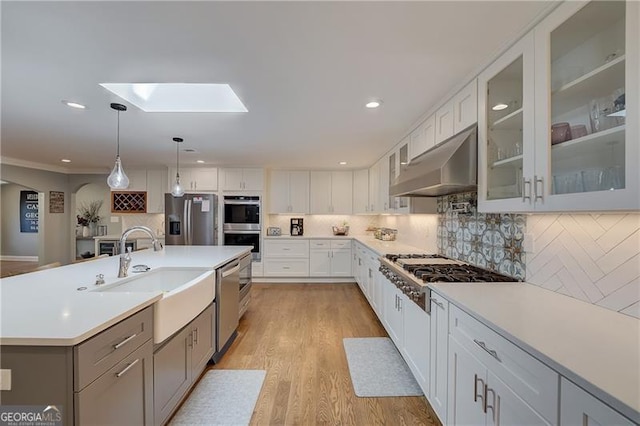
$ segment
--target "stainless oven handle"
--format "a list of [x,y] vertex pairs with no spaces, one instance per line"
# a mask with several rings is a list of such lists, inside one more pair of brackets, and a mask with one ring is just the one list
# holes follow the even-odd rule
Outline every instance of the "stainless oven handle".
[[247,201],[241,200],[225,200],[224,203],[226,205],[256,205],[260,206],[260,201],[250,200],[245,200]]
[[249,234],[260,235],[260,231],[247,231],[229,230],[224,230],[223,233],[226,234]]

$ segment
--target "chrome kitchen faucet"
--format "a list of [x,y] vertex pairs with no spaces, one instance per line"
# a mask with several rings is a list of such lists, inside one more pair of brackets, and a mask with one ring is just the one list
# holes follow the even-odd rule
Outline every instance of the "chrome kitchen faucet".
[[132,233],[136,231],[141,231],[147,233],[152,239],[152,243],[154,251],[159,251],[162,249],[162,245],[151,229],[145,226],[134,226],[123,232],[119,242],[120,254],[118,278],[128,277],[128,269],[131,262],[131,252],[126,250],[126,238]]

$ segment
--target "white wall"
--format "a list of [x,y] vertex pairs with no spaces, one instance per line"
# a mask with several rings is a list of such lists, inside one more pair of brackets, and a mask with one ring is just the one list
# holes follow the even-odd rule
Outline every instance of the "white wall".
[[[41,264],[56,262],[67,263],[71,261],[71,240],[70,236],[73,231],[70,226],[70,204],[69,177],[65,174],[23,167],[2,164],[0,168],[0,179],[27,187],[45,194],[41,204],[47,208],[40,212],[39,231],[38,257]],[[65,193],[64,205],[65,209],[64,213],[49,213],[49,191],[60,191]]]
[[20,232],[20,191],[32,189],[14,184],[4,184],[0,186],[1,204],[1,256],[38,256],[38,233],[24,233]]

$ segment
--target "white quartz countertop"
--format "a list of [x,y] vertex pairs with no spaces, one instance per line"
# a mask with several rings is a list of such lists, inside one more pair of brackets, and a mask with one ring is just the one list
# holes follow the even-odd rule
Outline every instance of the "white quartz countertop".
[[[119,241],[121,237],[121,234],[109,234],[111,235],[94,236],[93,239],[96,240],[114,240]],[[142,232],[137,232],[127,237],[127,241],[141,239],[147,239],[151,240],[151,238],[146,234]],[[158,235],[156,239],[163,241],[166,237],[163,235]]]
[[429,284],[444,297],[495,331],[501,334],[541,361],[553,368],[572,381],[590,392],[636,422],[640,423],[640,320],[526,283],[511,284],[495,283],[445,284]]
[[[160,299],[162,293],[158,291],[146,293],[116,293],[87,291],[95,287],[96,274],[103,274],[107,285],[122,279],[117,278],[119,257],[114,256],[6,278],[0,280],[0,345],[62,346],[75,345],[94,335]],[[161,251],[143,250],[132,253],[131,265],[146,264],[152,268],[165,267],[201,267],[215,269],[250,251],[251,246],[167,246]],[[77,287],[88,287],[86,291],[78,291]]]

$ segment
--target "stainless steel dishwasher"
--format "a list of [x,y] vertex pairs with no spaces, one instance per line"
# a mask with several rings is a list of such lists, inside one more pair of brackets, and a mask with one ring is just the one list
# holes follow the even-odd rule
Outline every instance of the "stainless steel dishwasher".
[[217,270],[216,289],[216,293],[215,297],[216,303],[216,350],[212,360],[218,362],[233,342],[237,334],[237,329],[239,322],[239,300],[240,272],[243,267],[251,264],[251,254],[248,254],[239,259],[236,259],[228,263]]

